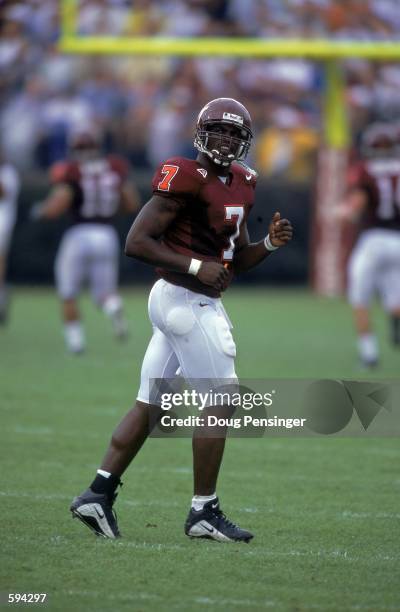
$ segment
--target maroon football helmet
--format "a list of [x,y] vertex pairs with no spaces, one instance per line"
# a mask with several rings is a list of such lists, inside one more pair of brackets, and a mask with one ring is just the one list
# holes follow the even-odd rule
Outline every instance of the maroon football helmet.
[[73,125],[70,130],[68,141],[68,144],[73,157],[80,161],[97,157],[100,153],[102,142],[102,136],[98,127],[90,122],[85,122],[87,123]]
[[[253,134],[250,114],[246,108],[239,102],[231,98],[218,98],[206,104],[200,112],[197,120],[194,146],[201,152],[209,156],[215,164],[228,166],[235,160],[239,161],[245,159],[250,146]],[[236,128],[233,134],[225,134],[222,126],[230,126]]]
[[361,152],[363,156],[367,158],[386,157],[394,154],[396,143],[396,133],[393,125],[381,122],[377,122],[368,126],[362,136],[361,145]]

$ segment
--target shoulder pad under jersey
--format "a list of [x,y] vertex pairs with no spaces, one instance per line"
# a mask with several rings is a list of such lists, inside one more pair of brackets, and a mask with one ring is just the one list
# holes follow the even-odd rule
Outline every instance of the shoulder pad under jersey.
[[258,175],[257,171],[253,169],[244,162],[243,161],[239,161],[233,163],[231,167],[234,172],[241,175],[246,183],[255,186],[257,181]]
[[129,165],[127,161],[122,157],[115,155],[110,155],[106,158],[112,170],[118,174],[123,181],[128,177],[129,173]]
[[75,182],[79,181],[80,175],[79,168],[77,164],[73,162],[65,161],[61,161],[63,162],[58,162],[53,165],[50,170],[50,181],[53,183],[68,183]]
[[179,196],[192,195],[197,195],[201,187],[207,180],[207,170],[197,161],[181,157],[175,157],[167,160],[160,164],[153,178],[152,184],[153,192],[165,195],[175,195]]
[[358,188],[362,188],[366,186],[371,182],[371,178],[363,162],[357,162],[350,166],[347,172],[347,182],[348,188],[353,189]]

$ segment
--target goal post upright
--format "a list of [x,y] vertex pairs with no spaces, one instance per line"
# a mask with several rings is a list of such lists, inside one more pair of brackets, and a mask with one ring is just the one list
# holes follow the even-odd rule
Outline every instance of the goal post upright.
[[312,221],[310,248],[310,279],[312,287],[317,293],[328,296],[336,296],[343,292],[345,285],[345,255],[347,251],[343,244],[344,237],[342,225],[337,221],[332,213],[343,197],[346,183],[346,173],[350,135],[346,107],[344,78],[341,62],[336,59],[330,59],[324,62],[324,77],[325,85],[323,94],[322,109],[323,139],[318,153]]
[[323,96],[322,113],[324,140],[319,156],[317,178],[317,198],[313,223],[312,258],[311,266],[313,287],[318,292],[327,295],[338,295],[343,288],[343,267],[341,259],[341,233],[330,212],[343,194],[349,139],[349,134],[341,59],[361,58],[373,61],[400,61],[400,42],[369,42],[315,39],[214,38],[183,38],[80,35],[78,31],[78,0],[61,0],[61,34],[58,45],[60,52],[72,54],[105,55],[176,56],[186,57],[201,56],[224,56],[240,58],[304,58],[324,63],[325,89]]
[[62,52],[63,41],[74,40],[78,38],[78,0],[62,0],[60,6],[60,17],[61,35],[59,41],[59,48]]

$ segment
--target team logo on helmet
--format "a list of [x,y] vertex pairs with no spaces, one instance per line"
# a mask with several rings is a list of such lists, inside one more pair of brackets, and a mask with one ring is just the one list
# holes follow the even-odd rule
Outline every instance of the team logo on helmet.
[[223,115],[223,119],[226,120],[231,121],[238,124],[243,125],[244,121],[242,116],[236,115],[232,113],[226,112],[224,112]]

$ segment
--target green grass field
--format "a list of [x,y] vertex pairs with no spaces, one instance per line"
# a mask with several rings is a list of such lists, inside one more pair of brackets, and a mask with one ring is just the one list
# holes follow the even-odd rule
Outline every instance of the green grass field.
[[[150,440],[128,472],[116,507],[124,539],[114,542],[99,540],[68,514],[69,500],[88,485],[102,456],[114,425],[134,401],[142,356],[151,331],[146,312],[147,290],[126,292],[126,304],[132,332],[129,343],[117,345],[104,318],[84,299],[89,347],[85,356],[75,358],[64,353],[57,304],[53,292],[19,290],[14,293],[12,319],[8,328],[0,330],[1,446],[2,455],[0,496],[2,510],[1,564],[0,592],[47,592],[50,610],[139,610],[146,612],[157,610],[287,610],[299,612],[308,610],[363,611],[400,610],[399,445],[396,439],[265,438],[232,440],[228,443],[219,488],[222,506],[233,520],[257,534],[250,545],[223,545],[207,541],[191,541],[182,533],[192,489],[190,439]],[[242,377],[326,377],[359,378],[368,376],[357,371],[350,313],[344,301],[317,299],[303,291],[231,290],[224,301],[235,326],[235,337],[238,348],[237,371]],[[400,358],[387,343],[386,321],[378,309],[374,314],[382,343],[382,366],[371,377],[398,378]]]

